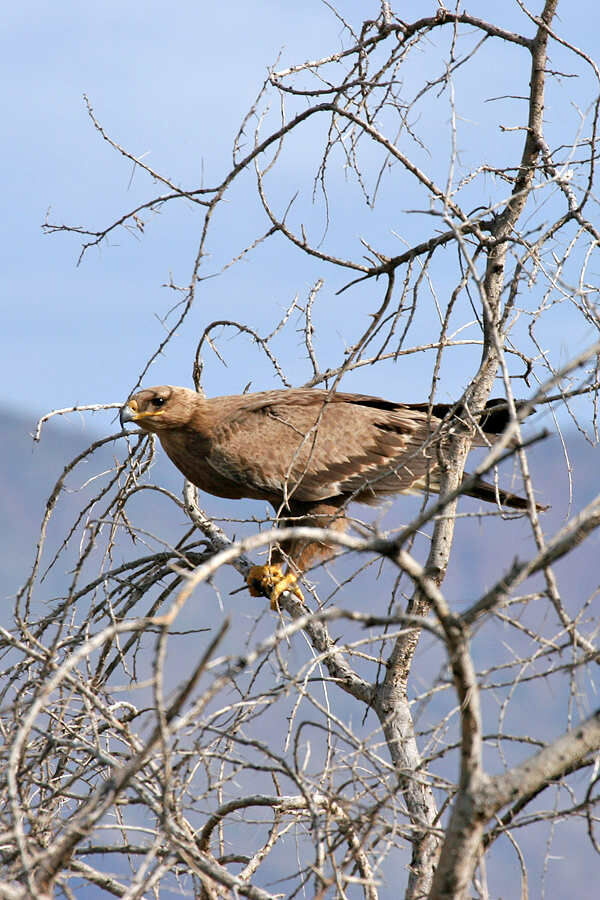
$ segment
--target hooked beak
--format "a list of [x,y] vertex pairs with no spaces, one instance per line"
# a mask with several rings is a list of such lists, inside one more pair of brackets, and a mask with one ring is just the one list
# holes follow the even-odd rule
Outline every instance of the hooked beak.
[[126,423],[136,421],[138,414],[138,409],[136,399],[131,399],[121,408],[119,420],[122,428]]

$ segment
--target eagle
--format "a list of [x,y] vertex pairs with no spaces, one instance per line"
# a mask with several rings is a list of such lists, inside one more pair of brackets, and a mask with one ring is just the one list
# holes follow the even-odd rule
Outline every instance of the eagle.
[[[371,396],[314,389],[285,389],[210,398],[187,388],[167,385],[142,389],[129,398],[120,411],[120,424],[135,423],[145,432],[156,434],[168,457],[190,482],[209,494],[230,499],[250,498],[269,502],[281,526],[297,524],[344,529],[349,501],[375,506],[390,495],[440,491],[439,456],[450,428],[459,420],[468,421],[464,407],[449,404],[399,403]],[[274,610],[283,591],[288,590],[303,598],[297,580],[311,566],[332,557],[335,551],[321,542],[291,540],[271,548],[269,565],[251,567],[247,581],[252,596],[267,595]],[[472,444],[482,446],[506,428],[509,417],[506,401],[499,399],[489,400],[478,424]],[[528,500],[479,479],[464,492],[470,496],[523,511],[528,508]]]

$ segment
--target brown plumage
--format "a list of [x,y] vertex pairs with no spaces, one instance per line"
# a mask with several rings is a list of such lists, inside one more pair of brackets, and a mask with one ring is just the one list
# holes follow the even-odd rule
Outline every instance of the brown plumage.
[[[121,423],[134,422],[146,431],[156,433],[171,462],[199,489],[220,497],[261,499],[272,504],[282,525],[296,523],[345,528],[345,507],[350,500],[375,506],[387,495],[439,490],[437,460],[441,441],[440,424],[452,407],[441,404],[400,404],[369,396],[307,389],[279,390],[209,399],[184,387],[162,386],[145,389],[131,397],[121,412]],[[281,561],[286,557],[298,574],[334,553],[330,548],[318,543],[295,542],[273,550],[271,572],[256,566],[249,584],[254,593],[268,592],[273,604],[284,589],[297,590],[293,573],[282,580]],[[485,444],[484,435],[501,433],[509,418],[502,400],[489,401],[473,444]],[[467,493],[474,497],[526,510],[527,500],[479,480]]]

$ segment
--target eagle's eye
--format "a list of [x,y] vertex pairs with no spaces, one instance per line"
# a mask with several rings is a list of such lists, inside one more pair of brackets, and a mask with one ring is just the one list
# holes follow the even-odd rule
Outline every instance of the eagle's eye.
[[164,398],[156,397],[151,399],[151,404],[157,409],[161,407],[165,404],[166,400]]

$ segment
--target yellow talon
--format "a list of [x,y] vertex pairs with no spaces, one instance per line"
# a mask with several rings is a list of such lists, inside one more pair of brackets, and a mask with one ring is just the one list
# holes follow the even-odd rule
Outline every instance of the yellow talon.
[[252,566],[246,579],[251,596],[269,596],[271,610],[277,610],[279,597],[286,591],[293,593],[304,604],[304,597],[297,583],[297,577],[291,570],[284,574],[281,565],[265,565],[261,566]]

